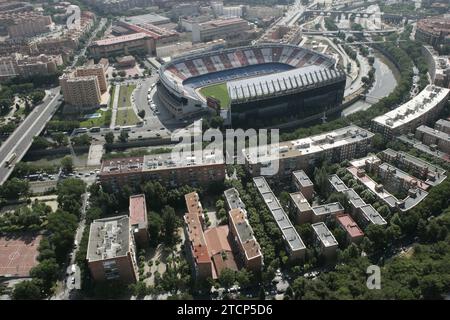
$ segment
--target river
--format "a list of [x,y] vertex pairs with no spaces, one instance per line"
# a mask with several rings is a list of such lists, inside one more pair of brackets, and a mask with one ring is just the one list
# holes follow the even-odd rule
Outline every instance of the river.
[[[375,59],[374,63],[375,73],[375,81],[372,87],[367,94],[372,98],[368,100],[377,100],[387,96],[392,92],[397,85],[400,78],[400,74],[392,62],[387,59],[387,58],[377,51],[375,51],[374,54]],[[375,101],[368,102],[361,99],[359,100],[342,111],[341,116],[347,116],[355,112],[362,110],[367,110]]]

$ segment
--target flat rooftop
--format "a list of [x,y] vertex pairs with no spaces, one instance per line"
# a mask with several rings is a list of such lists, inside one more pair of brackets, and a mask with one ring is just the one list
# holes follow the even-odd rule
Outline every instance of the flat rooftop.
[[381,125],[389,127],[393,129],[405,124],[421,116],[434,108],[448,97],[450,89],[448,89],[432,85],[429,85],[412,99],[395,109],[373,119],[373,121]]
[[446,141],[450,141],[450,134],[444,132],[436,129],[434,129],[425,125],[420,125],[416,130],[420,132],[426,133],[435,137],[442,140]]
[[125,215],[117,216],[95,220],[91,223],[90,227],[89,240],[87,254],[87,259],[89,262],[110,259],[127,255],[130,245],[130,230],[129,217]]
[[138,24],[146,23],[155,24],[163,24],[171,21],[170,20],[170,19],[166,17],[160,15],[154,14],[148,13],[150,14],[146,14],[133,16],[122,18],[121,20],[129,23]]
[[363,232],[357,224],[351,217],[351,216],[347,214],[343,214],[341,215],[337,215],[336,218],[337,222],[343,227],[350,236],[352,238],[354,238],[364,236]]
[[343,190],[342,193],[346,195],[348,198],[348,199],[353,206],[353,207],[358,208],[366,204],[362,198],[354,191],[355,190],[351,188],[349,189]]
[[141,228],[146,228],[147,226],[147,211],[146,204],[145,195],[141,194],[140,195],[136,195],[130,196],[129,201],[130,226],[131,225],[137,225]]
[[290,196],[293,202],[300,212],[302,212],[311,211],[312,209],[310,205],[307,200],[301,192],[296,192],[294,193],[290,193]]
[[216,154],[206,151],[201,155],[197,156],[193,153],[187,156],[181,154],[171,153],[149,155],[138,157],[118,158],[120,159],[103,160],[102,163],[100,175],[105,175],[131,172],[154,171],[181,168],[203,166],[208,165],[223,164],[223,153]]
[[392,157],[397,157],[406,162],[422,170],[426,170],[429,176],[433,176],[434,179],[427,178],[426,183],[430,185],[435,186],[443,182],[446,178],[446,171],[442,168],[419,158],[413,156],[407,153],[400,151],[396,151],[391,149],[387,149],[383,151],[383,152]]
[[342,180],[335,174],[329,176],[329,181],[332,186],[336,192],[341,192],[348,189],[348,188]]
[[316,223],[311,225],[316,235],[319,239],[324,247],[331,247],[339,245],[337,241],[331,232],[325,224],[325,223],[321,222],[320,223]]
[[302,187],[309,187],[314,185],[313,183],[308,176],[303,170],[293,171],[293,175],[298,182]]
[[281,206],[278,200],[273,193],[264,177],[257,177],[253,179],[254,183],[265,202],[275,220],[283,235],[283,237],[290,247],[292,251],[300,250],[305,249],[305,245],[290,221],[287,215]]
[[268,149],[267,154],[261,154],[260,148],[256,147],[243,150],[243,152],[249,163],[257,163],[268,162],[282,158],[286,158],[297,157],[316,153],[347,145],[364,141],[370,139],[375,135],[371,132],[356,126],[352,125],[346,127],[318,135],[312,136],[306,138],[282,142],[278,145],[272,145],[267,148]]
[[415,177],[410,175],[394,166],[387,163],[383,163],[379,166],[379,170],[386,172],[388,172],[394,176],[398,179],[406,182],[410,184],[417,184],[417,188],[418,187],[423,190],[428,190],[430,186],[421,180]]
[[436,126],[439,126],[445,128],[450,128],[450,121],[449,121],[445,119],[440,119],[436,122]]
[[243,247],[246,255],[249,260],[253,258],[261,255],[260,247],[254,236],[253,230],[251,226],[246,218],[246,214],[240,208],[236,209],[230,210],[229,214],[232,222],[238,234],[239,240]]
[[241,209],[245,210],[245,205],[239,196],[239,192],[235,188],[231,188],[224,191],[224,195],[230,209],[230,210],[237,209]]
[[199,24],[201,30],[212,29],[219,28],[230,25],[242,23],[244,22],[247,23],[247,21],[240,18],[232,18],[228,19],[218,19],[210,21],[207,21]]
[[326,215],[335,214],[341,212],[345,211],[344,210],[343,206],[338,202],[333,202],[335,203],[330,203],[322,205],[312,207],[313,213],[318,216],[322,215]]
[[384,220],[384,219],[378,212],[378,211],[374,209],[372,205],[368,204],[365,205],[360,208],[360,209],[363,214],[371,223],[379,225],[384,225],[388,223]]
[[141,40],[141,39],[150,38],[147,34],[143,33],[132,33],[134,34],[125,35],[98,40],[93,43],[93,45],[98,46],[108,46],[127,42]]

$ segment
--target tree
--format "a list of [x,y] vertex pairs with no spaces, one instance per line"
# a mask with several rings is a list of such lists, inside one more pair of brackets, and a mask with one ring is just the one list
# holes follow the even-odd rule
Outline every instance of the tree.
[[129,137],[128,132],[123,130],[120,132],[119,139],[122,143],[123,143],[127,142]]
[[37,300],[42,299],[43,295],[41,294],[41,290],[36,280],[27,280],[19,283],[14,286],[14,289],[12,294],[12,298],[15,300]]
[[61,161],[61,166],[63,171],[65,172],[69,172],[69,173],[73,171],[73,160],[71,156],[65,156]]
[[161,229],[162,231],[163,220],[159,214],[155,212],[149,212],[148,215],[148,222],[149,220],[148,226],[148,230],[150,238],[150,241],[154,243],[156,245],[158,242],[160,235]]
[[227,289],[233,286],[235,282],[235,271],[228,268],[225,268],[220,274],[218,278],[218,281],[223,288]]
[[245,288],[249,286],[252,280],[252,273],[244,268],[235,273],[235,280],[237,283],[241,288]]
[[176,238],[174,234],[175,233],[178,226],[178,219],[173,208],[169,206],[165,206],[162,211],[162,218],[163,222],[162,226],[162,230],[164,238],[164,242],[168,245],[171,245],[175,243]]
[[12,178],[12,179],[5,182],[3,186],[0,186],[1,195],[7,199],[9,200],[18,199],[27,196],[29,191],[29,185],[28,181],[25,180],[21,180],[17,178]]
[[57,132],[52,135],[52,139],[60,146],[67,145],[68,143],[68,136],[61,132]]
[[107,144],[111,144],[115,141],[114,140],[115,137],[113,132],[107,132],[105,135],[105,140]]
[[42,281],[42,288],[46,294],[50,293],[50,290],[55,280],[57,280],[59,269],[58,265],[54,259],[47,259],[49,260],[44,260],[30,270],[30,276],[38,279]]

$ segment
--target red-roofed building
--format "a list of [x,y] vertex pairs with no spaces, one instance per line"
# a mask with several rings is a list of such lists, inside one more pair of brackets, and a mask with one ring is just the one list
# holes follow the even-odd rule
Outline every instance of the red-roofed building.
[[95,57],[107,57],[111,55],[128,55],[134,52],[143,52],[147,54],[155,54],[156,52],[155,39],[145,33],[134,33],[132,34],[115,37],[108,38],[96,41],[89,47],[90,53]]
[[347,239],[350,243],[354,242],[357,243],[361,241],[364,236],[364,234],[355,221],[352,219],[350,215],[346,214],[341,214],[336,216],[336,220],[338,223],[339,227],[345,231],[347,235]]
[[141,195],[136,195],[130,196],[129,200],[129,204],[130,226],[134,234],[135,240],[138,246],[142,247],[146,247],[148,245],[149,241],[148,225],[146,203],[145,197],[142,193]]
[[198,278],[205,279],[212,276],[212,270],[213,268],[211,259],[209,255],[207,244],[203,230],[203,211],[202,206],[199,200],[199,197],[196,191],[185,195],[186,204],[188,211],[184,217],[185,224],[186,246],[187,253],[191,258],[193,268],[195,277]]

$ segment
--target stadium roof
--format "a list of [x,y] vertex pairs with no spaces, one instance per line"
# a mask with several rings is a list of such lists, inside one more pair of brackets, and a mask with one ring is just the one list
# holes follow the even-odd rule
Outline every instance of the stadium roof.
[[238,80],[227,82],[227,88],[232,101],[247,100],[266,96],[281,92],[292,91],[313,86],[320,86],[323,84],[342,79],[346,75],[342,71],[324,68],[316,65],[313,65],[302,68],[298,68],[283,72],[271,74],[255,78],[240,79]]

